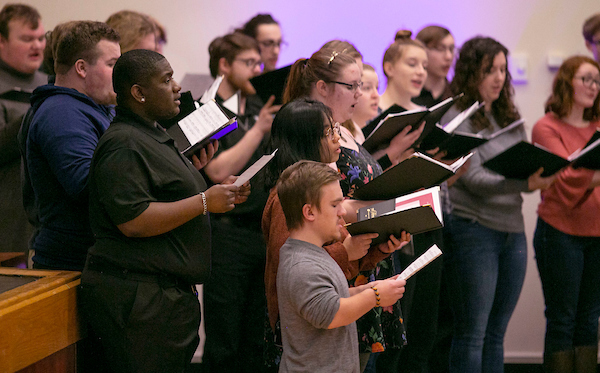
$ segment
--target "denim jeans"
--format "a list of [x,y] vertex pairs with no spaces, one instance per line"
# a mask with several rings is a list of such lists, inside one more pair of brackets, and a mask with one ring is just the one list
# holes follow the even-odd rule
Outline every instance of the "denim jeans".
[[450,233],[450,241],[447,245],[445,261],[452,313],[455,319],[453,340],[450,355],[450,372],[473,373],[503,372],[503,342],[507,325],[517,303],[525,276],[527,256],[527,247],[524,233],[507,233],[485,227],[475,221],[451,215],[447,223]]
[[542,220],[538,218],[534,239],[537,266],[540,274],[546,307],[545,313],[547,321],[545,341],[545,353],[548,354],[559,351],[568,350],[575,346],[598,345],[598,319],[600,315],[600,237],[583,237],[566,234],[554,228]]

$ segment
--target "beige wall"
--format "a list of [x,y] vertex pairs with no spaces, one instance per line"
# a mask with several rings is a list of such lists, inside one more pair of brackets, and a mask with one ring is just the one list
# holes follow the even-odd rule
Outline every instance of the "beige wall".
[[[379,67],[384,50],[391,41],[396,30],[402,28],[417,31],[426,24],[435,23],[447,26],[454,34],[458,44],[477,34],[489,35],[496,38],[506,45],[513,54],[525,54],[528,58],[528,83],[516,85],[516,100],[529,130],[543,113],[543,104],[548,95],[553,73],[546,67],[546,58],[549,52],[567,55],[586,52],[581,35],[581,24],[587,16],[600,10],[600,2],[596,0],[507,0],[503,1],[481,0],[384,0],[376,2],[330,1],[307,0],[301,1],[255,0],[251,2],[239,0],[130,0],[126,2],[115,0],[24,0],[39,9],[48,30],[61,21],[76,19],[104,20],[113,12],[126,8],[148,13],[159,19],[167,27],[169,41],[165,49],[165,54],[173,66],[178,80],[185,72],[208,73],[208,44],[216,36],[226,33],[258,12],[272,12],[283,26],[284,37],[291,45],[282,52],[281,64],[287,64],[302,56],[308,56],[329,39],[340,38],[351,40],[365,56],[365,60]],[[535,211],[540,194],[534,193],[525,197],[524,211],[529,248],[529,262],[527,276],[521,298],[509,327],[505,344],[507,361],[541,362],[545,323],[543,312],[543,299],[531,244],[536,217]]]

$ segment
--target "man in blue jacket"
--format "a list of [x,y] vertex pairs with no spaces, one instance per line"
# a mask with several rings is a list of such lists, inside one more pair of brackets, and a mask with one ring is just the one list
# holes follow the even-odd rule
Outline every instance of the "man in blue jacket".
[[108,127],[113,115],[115,96],[112,85],[112,68],[120,55],[119,34],[103,22],[79,21],[64,34],[55,51],[55,62],[56,80],[54,85],[45,85],[36,89],[31,97],[32,106],[31,119],[26,142],[26,162],[40,224],[39,231],[32,241],[34,268],[75,270],[79,271],[83,269],[88,249],[94,244],[88,216],[88,174],[93,153],[100,137]]

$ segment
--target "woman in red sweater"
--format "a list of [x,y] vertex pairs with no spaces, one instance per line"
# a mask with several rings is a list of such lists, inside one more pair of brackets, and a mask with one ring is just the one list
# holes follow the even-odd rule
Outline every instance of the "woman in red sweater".
[[[561,171],[553,184],[541,193],[542,200],[538,208],[538,220],[534,238],[534,246],[545,299],[547,324],[545,343],[544,363],[546,372],[596,372],[598,343],[598,321],[600,314],[600,201],[600,171],[581,168],[567,167]],[[585,146],[600,127],[600,68],[597,62],[587,57],[575,56],[566,60],[560,68],[554,80],[552,93],[546,104],[546,115],[537,122],[533,129],[532,140],[564,158]]]

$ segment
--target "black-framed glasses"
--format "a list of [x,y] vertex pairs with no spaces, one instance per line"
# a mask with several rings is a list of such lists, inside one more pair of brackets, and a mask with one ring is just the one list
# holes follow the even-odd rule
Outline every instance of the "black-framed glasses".
[[243,63],[248,67],[253,69],[258,66],[258,67],[262,68],[263,63],[261,60],[257,60],[252,58],[246,59],[236,58],[235,60]]
[[325,131],[325,136],[329,138],[332,141],[336,133],[340,138],[341,136],[341,131],[340,124],[339,122],[335,122],[335,123],[328,127]]
[[272,49],[276,47],[282,49],[280,48],[284,47],[288,45],[288,43],[282,40],[277,40],[269,39],[271,40],[257,41],[260,46],[261,47],[267,49]]
[[583,76],[581,77],[574,77],[577,79],[581,79],[583,85],[589,88],[593,88],[594,83],[599,90],[600,88],[600,79],[596,79],[590,76]]
[[359,89],[361,89],[362,91],[363,83],[362,81],[361,81],[350,84],[351,83],[346,83],[338,81],[331,81],[331,83],[333,83],[345,86],[350,90],[353,92],[355,92]]

